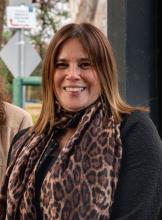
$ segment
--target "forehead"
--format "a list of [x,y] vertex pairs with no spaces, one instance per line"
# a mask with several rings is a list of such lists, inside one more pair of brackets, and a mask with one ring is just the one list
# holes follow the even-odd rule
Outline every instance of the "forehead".
[[84,48],[81,42],[78,38],[73,38],[66,40],[60,47],[58,51],[58,56],[57,56],[58,58],[66,56],[73,56],[71,55],[78,56],[82,56],[86,57],[88,56],[87,52]]

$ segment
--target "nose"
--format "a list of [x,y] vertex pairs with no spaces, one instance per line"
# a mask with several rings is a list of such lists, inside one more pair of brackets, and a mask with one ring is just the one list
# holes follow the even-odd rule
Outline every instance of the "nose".
[[69,80],[75,80],[80,79],[80,70],[77,65],[74,65],[70,66],[67,73],[67,77],[65,77]]

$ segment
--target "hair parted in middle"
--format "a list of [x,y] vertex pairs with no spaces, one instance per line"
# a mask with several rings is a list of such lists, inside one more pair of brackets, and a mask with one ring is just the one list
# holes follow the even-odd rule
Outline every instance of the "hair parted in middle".
[[34,127],[34,131],[37,133],[42,133],[48,124],[51,130],[55,123],[55,96],[53,88],[54,86],[54,81],[55,65],[56,61],[60,48],[65,44],[68,39],[74,38],[78,38],[88,55],[90,60],[96,71],[101,84],[102,96],[106,105],[106,110],[111,112],[114,117],[115,121],[118,122],[121,120],[121,114],[126,113],[130,113],[136,110],[145,110],[141,107],[133,107],[127,104],[121,97],[119,92],[116,62],[113,53],[110,43],[106,36],[95,26],[89,23],[82,23],[78,24],[76,23],[72,23],[64,26],[57,32],[56,32],[49,45],[44,61],[42,77],[43,92],[42,103],[42,107],[40,115]]

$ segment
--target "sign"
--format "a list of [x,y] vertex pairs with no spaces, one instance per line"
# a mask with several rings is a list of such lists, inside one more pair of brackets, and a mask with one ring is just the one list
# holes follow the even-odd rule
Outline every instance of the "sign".
[[23,28],[24,29],[29,29],[34,27],[36,23],[36,17],[35,8],[29,5],[30,6],[26,6],[22,5],[20,6],[8,6],[7,9],[6,13],[7,15],[7,26],[10,28],[14,28],[19,29]]
[[[41,59],[37,52],[34,49],[28,39],[24,36],[24,37],[23,41],[20,41],[20,33],[18,30],[15,34],[4,47],[0,52],[0,56],[14,77],[22,76],[28,76],[32,73],[39,63],[40,63]],[[21,64],[23,64],[23,75],[21,75]],[[22,48],[23,45],[23,54],[21,54]],[[21,62],[22,56],[23,58],[23,62]]]
[[9,0],[9,5],[15,6],[22,5],[22,4],[27,5],[32,4],[32,0]]

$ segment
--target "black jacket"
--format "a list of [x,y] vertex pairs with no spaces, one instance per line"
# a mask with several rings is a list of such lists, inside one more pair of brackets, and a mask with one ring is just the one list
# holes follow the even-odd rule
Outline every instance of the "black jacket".
[[155,127],[153,123],[149,117],[147,113],[135,112],[129,116],[125,119],[121,125],[121,134],[123,150],[123,154],[121,167],[119,179],[115,196],[114,203],[112,207],[112,211],[111,220],[162,220],[162,214],[160,218],[160,209],[162,206],[162,145],[161,140]]

